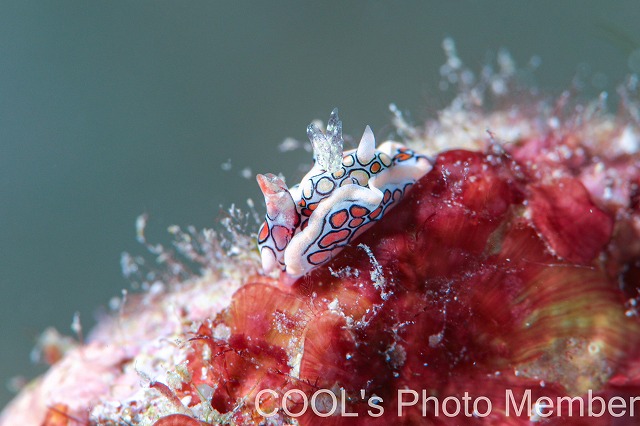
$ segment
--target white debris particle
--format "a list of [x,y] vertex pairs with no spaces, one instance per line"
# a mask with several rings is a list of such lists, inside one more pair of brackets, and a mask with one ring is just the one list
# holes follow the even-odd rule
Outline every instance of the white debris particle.
[[228,160],[221,164],[221,169],[224,171],[230,171],[232,168],[232,164],[231,159],[226,159]]
[[287,138],[279,144],[278,149],[281,152],[286,152],[295,150],[300,148],[302,144],[301,143],[301,142],[293,138]]
[[115,296],[111,298],[108,303],[109,309],[114,312],[119,310],[121,306],[121,300],[119,297]]
[[512,57],[508,50],[504,48],[502,48],[498,51],[497,62],[500,69],[500,73],[506,76],[512,76],[515,74],[516,70],[515,62]]
[[495,95],[502,95],[506,94],[507,90],[507,88],[505,80],[499,78],[495,78],[491,83],[491,88],[492,90]]
[[140,270],[138,264],[133,256],[126,252],[123,252],[121,255],[120,263],[122,275],[126,278],[128,278],[135,274]]
[[135,368],[136,373],[140,379],[141,382],[141,386],[146,386],[147,388],[152,381],[150,375],[148,374],[144,371],[137,365],[133,368]]
[[291,357],[290,358],[288,362],[288,366],[291,367],[291,377],[295,378],[299,378],[300,372],[301,362],[303,354],[303,350],[301,350]]
[[438,344],[440,344],[443,338],[443,332],[442,332],[429,336],[429,345],[431,348],[435,348]]
[[247,167],[246,167],[242,169],[240,173],[240,176],[246,179],[250,179],[254,176],[253,175],[251,168]]
[[367,245],[361,243],[357,246],[364,250],[368,255],[373,268],[370,274],[371,279],[376,289],[382,290],[381,297],[385,300],[389,297],[389,293],[384,292],[384,288],[386,287],[386,280],[383,273],[382,267],[375,257],[371,250]]
[[460,59],[457,54],[455,43],[453,39],[447,36],[442,43],[442,47],[447,58],[446,66],[448,66],[451,70],[455,70],[459,69],[462,65],[462,61]]
[[215,327],[213,331],[213,335],[214,339],[226,341],[231,335],[231,329],[227,326],[224,324],[220,323]]
[[176,373],[181,377],[183,382],[187,383],[191,382],[192,378],[190,373],[188,369],[188,361],[185,360],[185,361],[177,365],[176,366]]
[[168,371],[166,375],[167,385],[173,390],[179,389],[182,387],[183,379],[180,374],[179,374],[175,371]]
[[419,138],[419,134],[416,128],[407,122],[402,112],[394,103],[390,103],[388,108],[393,115],[392,122],[397,132],[401,137],[415,140]]
[[538,422],[548,417],[550,412],[548,409],[554,407],[551,405],[549,405],[543,402],[535,402],[533,406],[530,417],[530,422]]
[[73,318],[71,326],[71,330],[75,333],[79,340],[82,342],[83,339],[82,334],[82,327],[80,319],[80,314],[79,312],[75,312]]
[[347,266],[345,267],[340,269],[336,271],[330,267],[328,267],[330,273],[333,277],[340,278],[353,277],[357,278],[359,275],[359,270],[354,268],[349,267],[351,266]]
[[406,360],[407,356],[406,349],[402,346],[394,342],[385,352],[386,360],[393,369],[397,369],[403,366]]
[[151,284],[147,291],[151,295],[159,295],[165,292],[165,284],[159,281],[155,281],[155,282]]
[[148,217],[148,215],[144,214],[140,215],[136,218],[136,236],[139,243],[145,244],[146,240],[144,236],[144,230],[145,230]]
[[623,152],[627,154],[633,154],[637,153],[640,149],[640,140],[639,136],[628,124],[624,129],[622,133],[617,142],[619,149]]

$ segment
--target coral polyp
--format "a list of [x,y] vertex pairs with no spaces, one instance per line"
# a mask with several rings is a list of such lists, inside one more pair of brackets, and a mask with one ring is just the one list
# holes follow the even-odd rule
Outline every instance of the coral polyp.
[[395,205],[414,182],[430,170],[431,166],[426,157],[418,154],[399,143],[388,141],[375,148],[375,140],[372,130],[367,125],[357,149],[343,153],[342,124],[338,117],[338,111],[334,108],[328,121],[326,135],[313,123],[308,128],[308,135],[314,149],[315,164],[298,185],[288,189],[284,181],[272,174],[256,176],[265,197],[267,212],[265,221],[258,233],[258,241],[264,271],[269,272],[279,268],[291,276],[297,277],[330,260]]
[[335,110],[324,132],[312,125],[308,132],[315,151],[315,165],[298,186],[289,189],[281,178],[271,174],[257,176],[266,201],[266,220],[255,239],[234,225],[235,212],[223,220],[228,234],[171,228],[178,248],[190,261],[203,265],[203,275],[187,277],[174,256],[140,238],[176,274],[149,284],[150,290],[121,301],[116,313],[97,327],[84,345],[72,346],[33,389],[26,389],[3,414],[2,425],[23,417],[35,424],[152,424],[306,425],[471,424],[526,425],[539,421],[549,424],[640,424],[640,148],[639,101],[632,100],[633,85],[621,88],[627,108],[611,115],[596,101],[585,105],[574,99],[542,100],[533,95],[501,109],[485,111],[482,99],[503,96],[512,79],[489,85],[497,76],[486,75],[484,80],[463,89],[452,105],[423,127],[410,126],[394,108],[394,120],[403,143],[385,142],[376,149],[373,132],[367,126],[356,150],[343,152],[342,126]]

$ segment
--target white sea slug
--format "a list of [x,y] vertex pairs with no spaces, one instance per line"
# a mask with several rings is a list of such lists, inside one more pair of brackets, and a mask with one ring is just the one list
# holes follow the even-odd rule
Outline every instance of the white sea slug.
[[374,135],[370,127],[366,127],[357,149],[343,152],[342,124],[338,117],[338,110],[333,109],[325,133],[314,124],[308,126],[307,133],[314,150],[314,165],[298,185],[288,189],[283,180],[272,174],[257,174],[257,180],[264,195],[267,209],[266,219],[259,231],[258,242],[264,271],[268,273],[278,268],[293,277],[298,277],[327,262],[395,205],[413,183],[428,172],[432,166],[426,157],[418,154],[398,142],[386,141],[376,149]]

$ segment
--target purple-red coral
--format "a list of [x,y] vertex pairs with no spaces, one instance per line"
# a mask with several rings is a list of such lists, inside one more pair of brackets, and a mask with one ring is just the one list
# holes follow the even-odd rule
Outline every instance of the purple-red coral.
[[579,180],[572,178],[560,178],[539,185],[531,186],[531,195],[529,199],[533,223],[547,242],[553,252],[561,258],[575,263],[588,265],[603,250],[610,240],[613,229],[614,218],[601,210],[592,202],[587,191]]
[[[252,400],[261,389],[274,389],[279,398],[290,389],[302,390],[310,399],[317,390],[331,390],[337,397],[346,396],[345,412],[358,413],[358,417],[331,416],[323,419],[308,408],[299,420],[304,424],[415,424],[438,420],[446,425],[487,421],[498,424],[529,422],[530,413],[506,416],[506,389],[520,398],[529,389],[534,401],[540,396],[638,394],[640,383],[634,378],[614,387],[608,383],[613,375],[623,376],[638,347],[638,322],[625,316],[624,299],[616,276],[608,276],[603,266],[615,216],[597,207],[580,181],[572,176],[541,182],[506,153],[492,147],[489,153],[454,150],[437,156],[433,170],[418,181],[400,205],[327,265],[298,280],[291,289],[274,282],[258,282],[244,286],[234,296],[230,307],[199,332],[189,364],[195,384],[204,383],[217,390],[211,404],[222,413],[232,410],[240,398],[247,398],[247,405],[233,417],[239,423],[252,424],[260,419]],[[486,419],[476,416],[449,418],[431,404],[403,408],[403,416],[398,417],[398,389],[425,392],[425,397],[487,397],[494,404]],[[379,396],[384,413],[380,418],[369,415],[368,397]],[[224,342],[212,338],[214,327],[230,327],[230,336]],[[272,412],[279,402],[267,397],[261,405],[264,412]],[[302,410],[302,400],[291,401],[291,413]],[[213,354],[209,361],[202,360],[203,346]],[[565,425],[567,417],[554,420]]]

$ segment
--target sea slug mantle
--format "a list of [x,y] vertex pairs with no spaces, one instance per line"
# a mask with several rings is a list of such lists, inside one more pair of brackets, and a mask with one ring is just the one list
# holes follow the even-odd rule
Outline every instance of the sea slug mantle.
[[400,143],[391,141],[384,142],[376,149],[374,135],[370,127],[366,127],[357,149],[343,152],[342,124],[338,117],[338,109],[333,109],[325,133],[314,124],[309,125],[307,132],[314,150],[314,165],[299,184],[289,189],[282,179],[272,174],[257,174],[257,180],[265,198],[267,213],[258,235],[258,244],[261,255],[263,268],[266,273],[279,269],[294,277],[302,276],[317,266],[327,262],[395,205],[403,196],[412,184],[432,168],[427,157],[417,154]]

